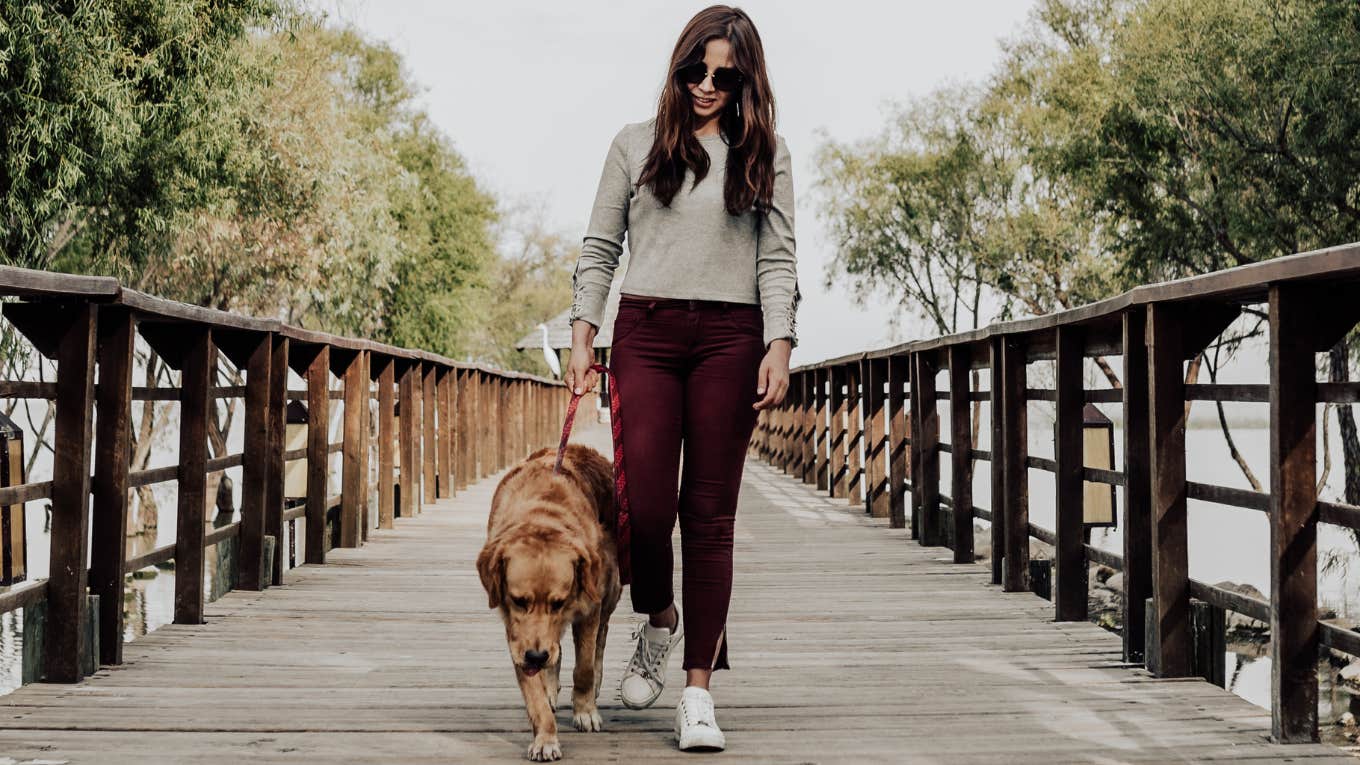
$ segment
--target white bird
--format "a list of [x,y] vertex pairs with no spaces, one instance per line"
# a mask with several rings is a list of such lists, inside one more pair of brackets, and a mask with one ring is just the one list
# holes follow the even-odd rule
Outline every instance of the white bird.
[[558,355],[555,349],[551,348],[549,344],[549,340],[548,329],[546,323],[540,323],[538,326],[542,333],[542,348],[545,360],[555,377],[561,378],[562,372]]

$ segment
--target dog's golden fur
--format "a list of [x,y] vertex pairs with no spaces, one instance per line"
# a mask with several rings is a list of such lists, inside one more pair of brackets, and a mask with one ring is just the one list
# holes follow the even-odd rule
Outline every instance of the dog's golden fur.
[[[598,731],[602,726],[596,703],[601,684],[603,655],[609,619],[621,595],[614,535],[616,516],[612,464],[594,448],[572,443],[565,448],[561,475],[552,474],[557,449],[545,448],[534,452],[505,475],[494,491],[488,523],[488,538],[476,563],[491,608],[498,608],[505,625],[509,650],[534,734],[528,753],[531,760],[557,759],[561,756],[554,713],[560,682],[561,638],[567,624],[572,624],[576,656],[573,678],[573,722],[579,730]],[[548,654],[540,669],[525,654],[541,655]]]

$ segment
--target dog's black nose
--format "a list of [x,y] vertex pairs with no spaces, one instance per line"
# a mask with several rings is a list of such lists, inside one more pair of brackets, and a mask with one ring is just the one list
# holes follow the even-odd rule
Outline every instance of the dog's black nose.
[[543,667],[547,662],[549,655],[547,651],[543,650],[527,650],[524,655],[524,662],[527,667]]

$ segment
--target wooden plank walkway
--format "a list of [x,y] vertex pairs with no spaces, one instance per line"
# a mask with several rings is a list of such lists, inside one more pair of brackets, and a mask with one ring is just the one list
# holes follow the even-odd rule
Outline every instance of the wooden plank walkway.
[[[1005,762],[1357,761],[1329,745],[1277,746],[1268,744],[1269,712],[1202,681],[1159,681],[1121,664],[1118,637],[1088,623],[1053,623],[1048,602],[988,585],[985,567],[952,564],[948,550],[921,548],[897,531],[754,460],[748,462],[737,531],[737,576],[729,632],[732,671],[717,673],[714,689],[730,748],[717,759],[747,762]],[[520,762],[531,737],[497,617],[487,607],[474,567],[497,474],[375,536],[363,549],[331,551],[330,564],[291,571],[286,584],[261,593],[233,592],[209,606],[204,626],[169,625],[126,646],[124,665],[104,669],[80,685],[32,684],[0,699],[0,763],[321,762]],[[630,623],[626,595],[609,640],[602,705],[607,731],[588,735],[571,730],[569,689],[558,711],[566,760],[586,763],[703,758],[676,752],[669,731],[683,676],[678,659],[671,662],[670,684],[655,708],[639,712],[621,708],[614,690],[629,653]],[[609,434],[595,425],[581,439],[605,447]]]

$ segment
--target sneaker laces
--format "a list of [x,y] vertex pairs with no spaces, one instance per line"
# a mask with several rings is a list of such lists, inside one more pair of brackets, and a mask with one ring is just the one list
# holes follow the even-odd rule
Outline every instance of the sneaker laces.
[[654,643],[646,637],[644,630],[645,621],[636,624],[632,637],[638,641],[638,646],[630,660],[626,671],[635,673],[653,682],[662,683],[660,666],[662,657],[669,649],[670,645],[669,639]]
[[715,710],[710,696],[694,694],[685,696],[681,705],[686,725],[702,725],[716,728]]

